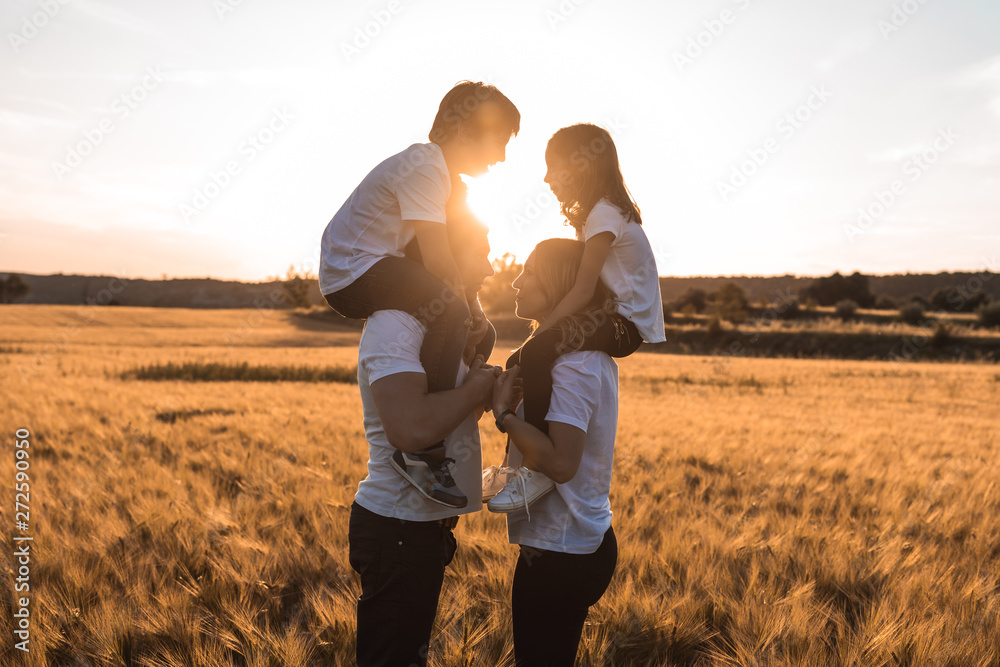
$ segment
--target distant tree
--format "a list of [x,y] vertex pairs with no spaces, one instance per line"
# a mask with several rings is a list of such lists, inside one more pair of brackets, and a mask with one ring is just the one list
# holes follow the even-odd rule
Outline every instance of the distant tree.
[[850,299],[845,299],[838,302],[835,307],[835,313],[841,320],[846,321],[851,320],[855,315],[858,309],[858,304],[854,301]]
[[1000,327],[1000,302],[984,306],[979,310],[979,318],[982,325],[989,327]]
[[706,308],[708,298],[707,294],[704,290],[696,288],[688,288],[686,292],[674,302],[672,310],[684,312],[689,312],[687,308],[689,306],[693,307],[693,312],[699,313],[703,313]]
[[929,301],[929,307],[935,311],[956,312],[975,312],[989,301],[989,296],[982,290],[970,292],[961,288],[951,287],[953,288],[938,288],[931,295]]
[[310,285],[316,280],[316,276],[310,271],[300,273],[295,270],[294,265],[290,265],[286,273],[286,276],[282,283],[286,299],[293,308],[310,308],[312,303],[309,297]]
[[911,303],[918,303],[923,309],[927,309],[930,305],[927,299],[922,295],[918,293],[913,293],[908,296],[902,300],[902,304],[905,305]]
[[814,298],[821,306],[831,306],[842,300],[849,299],[855,301],[860,307],[867,308],[874,305],[874,298],[870,292],[869,277],[857,272],[848,277],[844,277],[838,272],[829,276],[813,280],[800,294],[800,298]]
[[28,294],[30,288],[17,273],[11,273],[6,279],[0,280],[0,303],[12,303]]
[[951,333],[946,323],[941,321],[937,321],[931,340],[931,345],[936,348],[944,347],[946,345],[951,341]]
[[797,300],[790,300],[776,307],[777,315],[780,320],[793,320],[798,319],[801,314],[801,308]]
[[710,299],[713,305],[713,312],[720,318],[735,323],[744,322],[748,316],[748,304],[745,292],[735,282],[728,282],[711,295]]
[[919,324],[925,317],[924,307],[919,303],[915,301],[911,301],[899,309],[899,319],[904,322],[910,324]]
[[890,296],[883,294],[876,298],[874,308],[880,310],[897,310],[899,306],[897,302]]

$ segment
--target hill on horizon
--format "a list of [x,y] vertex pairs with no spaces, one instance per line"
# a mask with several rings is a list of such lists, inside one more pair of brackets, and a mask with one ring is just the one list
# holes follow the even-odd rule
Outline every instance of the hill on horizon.
[[[62,274],[42,275],[18,273],[29,288],[28,294],[16,302],[26,304],[84,305],[89,304],[158,307],[203,308],[287,308],[280,280],[256,282],[233,281],[210,278],[124,279],[113,276],[66,275]],[[790,295],[794,296],[818,277],[787,274],[780,276],[722,276],[660,277],[661,296],[664,302],[674,301],[689,289],[696,288],[711,292],[728,282],[734,282],[742,288],[751,302],[764,298],[774,302]],[[868,276],[872,295],[885,295],[897,300],[916,294],[926,297],[939,288],[963,288],[969,291],[984,290],[995,301],[1000,300],[1000,279],[994,281],[995,273],[945,272],[934,274],[897,274]],[[309,299],[315,305],[325,305],[315,279],[309,282]],[[2,272],[0,278],[5,278],[11,273]]]

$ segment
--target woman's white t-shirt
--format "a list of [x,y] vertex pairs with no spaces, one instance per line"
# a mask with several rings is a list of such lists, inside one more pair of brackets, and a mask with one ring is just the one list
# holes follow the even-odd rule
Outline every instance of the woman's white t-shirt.
[[658,273],[654,255],[649,241],[641,225],[627,220],[616,206],[602,198],[591,211],[578,235],[578,240],[585,241],[602,232],[610,232],[616,235],[599,276],[616,297],[619,314],[633,322],[646,342],[656,343],[665,341],[663,312]]
[[[553,383],[550,407],[545,420],[575,426],[586,432],[583,455],[576,475],[568,482],[556,485],[555,489],[530,505],[530,522],[524,509],[507,514],[508,536],[511,543],[565,553],[586,554],[595,552],[601,544],[605,533],[611,524],[612,514],[609,498],[618,413],[618,365],[608,354],[598,351],[576,351],[559,356],[551,369]],[[509,465],[518,466],[523,458],[513,445],[509,454]],[[523,401],[516,411],[523,419]]]
[[406,245],[415,237],[414,219],[446,224],[446,204],[451,193],[452,184],[442,151],[436,143],[413,144],[377,165],[361,182],[331,219],[324,231],[321,242],[321,261],[318,276],[321,293],[325,295],[341,290],[354,282],[380,259],[389,256],[403,257]]

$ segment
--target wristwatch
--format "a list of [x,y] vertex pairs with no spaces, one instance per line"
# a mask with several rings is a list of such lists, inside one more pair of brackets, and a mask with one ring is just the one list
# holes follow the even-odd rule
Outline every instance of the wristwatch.
[[507,432],[503,424],[504,418],[509,414],[516,415],[516,413],[508,408],[507,407],[496,419],[496,425],[498,429],[502,434]]

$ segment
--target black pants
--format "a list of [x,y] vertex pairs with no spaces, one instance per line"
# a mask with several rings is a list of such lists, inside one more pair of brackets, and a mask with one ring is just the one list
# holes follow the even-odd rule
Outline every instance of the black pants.
[[349,523],[349,563],[361,576],[362,593],[357,602],[357,663],[360,667],[379,666],[426,666],[430,637],[446,566],[452,561],[457,544],[452,531],[458,519],[426,522],[406,521],[384,517],[353,503]]
[[601,350],[613,357],[625,357],[636,351],[642,343],[642,337],[633,323],[617,313],[610,313],[598,322],[592,333],[585,336],[580,347],[567,347],[566,336],[558,324],[529,339],[508,358],[505,368],[509,368],[516,364],[520,366],[520,375],[523,379],[524,420],[547,434],[548,426],[545,420],[551,401],[552,381],[551,370],[555,360],[559,355],[574,350]]
[[609,585],[617,564],[617,542],[613,529],[609,527],[598,550],[592,554],[569,554],[526,547],[522,547],[515,569],[512,591],[512,607],[515,662],[517,667],[562,666],[573,666],[589,608],[603,596]]

